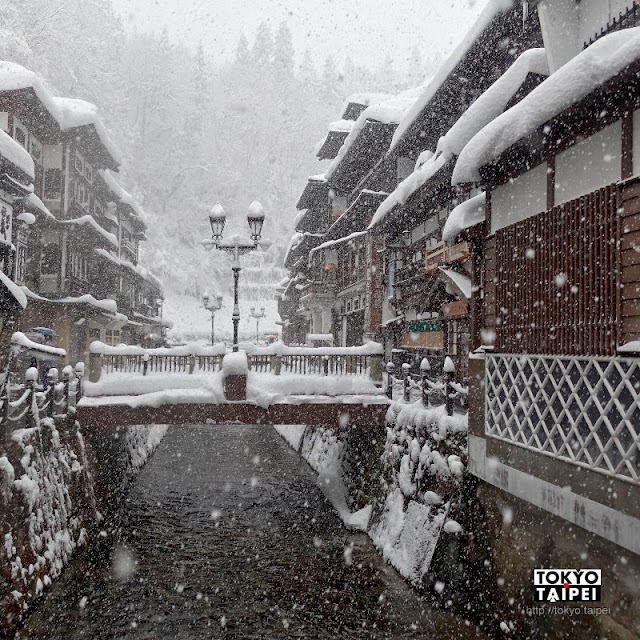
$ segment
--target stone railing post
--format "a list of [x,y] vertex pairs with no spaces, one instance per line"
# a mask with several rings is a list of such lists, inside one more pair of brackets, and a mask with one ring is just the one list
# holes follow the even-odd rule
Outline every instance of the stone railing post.
[[393,375],[395,371],[395,366],[393,362],[389,361],[386,366],[387,380],[386,391],[386,395],[389,399],[393,399]]
[[453,399],[451,396],[451,382],[453,381],[455,373],[455,366],[453,361],[448,355],[445,359],[443,367],[444,375],[444,388],[445,400],[447,415],[452,416],[453,414]]
[[89,382],[98,382],[100,378],[102,370],[103,364],[103,353],[95,353],[91,352],[89,359]]
[[48,402],[47,411],[47,417],[53,417],[55,409],[56,391],[56,386],[58,382],[58,368],[51,368],[47,373],[47,398]]
[[36,419],[36,413],[34,413],[34,404],[36,404],[36,412],[38,411],[35,396],[35,388],[38,378],[38,369],[34,367],[27,368],[25,375],[25,388],[29,393],[26,400],[27,407],[26,418],[26,426],[29,428],[35,426],[37,422]]
[[224,397],[228,401],[241,401],[246,400],[247,394],[247,385],[248,363],[246,352],[238,351],[224,356],[222,364]]
[[402,366],[403,384],[404,388],[403,397],[405,402],[410,402],[410,378],[409,373],[412,366],[408,363],[403,363]]
[[[189,359],[189,373],[191,376],[194,372],[196,367],[196,358],[194,354],[190,354]],[[148,354],[144,354],[147,355],[148,358]]]
[[373,382],[381,384],[382,383],[383,363],[383,354],[374,354],[370,356],[370,377]]
[[75,367],[75,373],[77,382],[76,387],[76,404],[79,403],[82,396],[82,384],[83,384],[82,380],[84,376],[85,372],[85,367],[83,362],[78,362]]
[[273,371],[275,375],[279,375],[281,374],[282,362],[282,356],[279,354],[277,354],[272,357],[272,361],[271,366]]

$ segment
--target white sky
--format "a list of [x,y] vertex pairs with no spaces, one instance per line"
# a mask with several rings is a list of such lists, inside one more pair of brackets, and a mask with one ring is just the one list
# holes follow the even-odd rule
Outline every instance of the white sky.
[[226,58],[232,55],[239,37],[243,31],[251,43],[258,25],[267,19],[275,30],[282,19],[288,21],[298,54],[308,48],[317,61],[331,53],[340,65],[348,55],[356,63],[366,63],[371,68],[379,67],[388,52],[397,66],[404,67],[414,46],[418,47],[424,59],[438,52],[447,55],[462,38],[487,0],[210,0],[113,0],[115,7],[127,24],[134,23],[141,29],[158,31],[166,27],[172,39],[191,42],[195,46],[201,40],[208,51]]

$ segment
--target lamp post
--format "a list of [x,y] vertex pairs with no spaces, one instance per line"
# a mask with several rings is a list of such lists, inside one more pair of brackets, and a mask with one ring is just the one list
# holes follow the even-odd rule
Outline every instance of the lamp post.
[[222,304],[223,296],[216,296],[215,299],[210,298],[209,294],[205,293],[203,296],[203,307],[211,312],[211,341],[212,347],[215,343],[215,326],[214,322],[215,312],[222,308]]
[[259,341],[259,323],[260,319],[266,317],[265,307],[260,307],[260,312],[256,312],[255,308],[251,306],[250,312],[250,316],[256,319],[256,345]]
[[238,352],[238,329],[240,317],[238,299],[238,289],[239,275],[241,270],[240,263],[240,256],[258,248],[260,243],[262,227],[265,219],[264,209],[259,202],[253,201],[249,207],[247,218],[250,234],[249,238],[239,235],[235,235],[223,243],[222,239],[226,218],[224,210],[220,204],[216,204],[209,215],[209,219],[212,231],[212,241],[205,241],[204,244],[213,245],[215,248],[232,254],[232,268],[234,279],[234,302],[232,318],[233,324],[233,351]]

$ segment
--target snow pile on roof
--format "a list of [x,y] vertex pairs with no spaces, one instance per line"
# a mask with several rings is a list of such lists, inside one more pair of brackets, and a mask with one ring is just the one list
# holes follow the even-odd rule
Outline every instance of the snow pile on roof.
[[35,342],[31,340],[22,332],[15,332],[11,338],[11,344],[25,349],[29,349],[38,351],[53,355],[59,356],[64,358],[67,355],[65,350],[53,346]]
[[414,170],[417,170],[433,157],[434,152],[430,150],[423,150],[419,155],[416,161],[415,165]]
[[331,123],[328,128],[329,132],[341,132],[346,133],[350,132],[353,126],[355,121],[342,119]]
[[349,96],[344,102],[341,109],[341,113],[344,113],[349,104],[355,104],[362,105],[367,107],[389,99],[393,97],[393,94],[377,93],[372,92],[370,93],[364,92],[362,93],[356,93]]
[[513,0],[490,0],[473,26],[463,39],[461,43],[443,64],[429,83],[426,88],[399,124],[395,132],[390,147],[391,151],[395,148],[407,131],[417,119],[441,87],[477,40],[498,14],[510,10],[513,6]]
[[109,189],[120,201],[130,206],[134,212],[142,221],[146,221],[146,215],[143,209],[131,195],[118,183],[109,170],[100,170],[99,173]]
[[84,226],[86,225],[91,227],[105,238],[110,243],[115,247],[118,247],[118,241],[115,235],[105,230],[90,214],[78,218],[67,220],[59,221],[60,224],[71,225],[80,225]]
[[98,113],[98,109],[96,105],[83,100],[63,97],[55,97],[54,101],[58,109],[58,114],[57,118],[60,125],[63,130],[67,130],[79,127],[93,125],[102,143],[108,152],[118,165],[122,163],[122,159],[119,151],[108,132]]
[[484,192],[463,202],[454,208],[447,218],[443,229],[443,233],[442,237],[444,241],[449,241],[454,240],[456,236],[465,230],[476,225],[485,220],[486,193]]
[[75,297],[69,297],[50,299],[39,295],[33,292],[25,286],[20,286],[21,291],[25,294],[27,298],[43,302],[54,304],[86,304],[93,307],[107,312],[115,316],[117,319],[126,321],[127,317],[117,312],[117,305],[115,301],[110,299],[105,299],[99,300],[88,294]]
[[27,198],[27,202],[33,207],[45,215],[45,217],[55,219],[53,215],[39,197],[34,194],[36,193],[31,193]]
[[160,289],[164,288],[163,287],[162,283],[153,273],[143,266],[139,264],[135,265],[127,260],[121,259],[105,249],[99,248],[94,248],[94,252],[98,255],[105,258],[117,266],[126,267],[134,272],[144,279],[150,282]]
[[52,96],[38,76],[33,72],[15,63],[7,61],[0,61],[0,91],[10,91],[31,88],[42,103],[58,123],[63,131],[81,126],[93,125],[101,141],[117,164],[121,164],[121,157],[98,113],[97,107],[91,103],[80,100]]
[[412,194],[425,184],[428,180],[438,173],[451,159],[451,155],[447,153],[438,153],[430,156],[428,160],[401,182],[398,186],[380,205],[374,215],[368,228],[370,229],[381,222],[392,209],[399,205],[405,204]]
[[29,153],[18,143],[6,133],[0,129],[0,156],[15,166],[23,172],[32,180],[34,179],[34,163]]
[[529,135],[561,112],[585,97],[599,86],[611,79],[640,57],[640,27],[609,33],[597,41],[551,75],[520,102],[488,124],[464,147],[453,174],[453,184],[480,181],[479,168],[496,158],[519,140]]
[[338,239],[325,242],[312,249],[309,253],[309,264],[311,261],[312,256],[315,252],[329,248],[334,246],[357,238],[365,235],[369,232],[365,231],[358,231]]
[[423,87],[418,87],[401,92],[395,96],[387,96],[385,100],[372,104],[363,111],[353,125],[337,155],[331,162],[326,171],[325,176],[330,179],[357,138],[368,120],[385,124],[396,124],[400,122],[406,113],[415,102]]
[[21,307],[24,309],[27,305],[27,298],[21,288],[0,270],[0,281],[8,290],[13,296]]
[[443,150],[447,151],[454,155],[459,156],[465,146],[478,132],[502,113],[512,98],[525,81],[529,73],[548,76],[549,72],[546,54],[542,47],[525,51],[518,57],[510,67],[490,88],[475,101],[459,119],[446,135],[443,141]]
[[442,267],[439,267],[440,271],[449,278],[468,300],[471,298],[472,290],[472,283],[469,277],[456,271]]

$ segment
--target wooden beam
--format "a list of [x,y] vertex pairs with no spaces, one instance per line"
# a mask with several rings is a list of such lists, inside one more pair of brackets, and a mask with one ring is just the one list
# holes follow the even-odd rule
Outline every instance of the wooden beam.
[[361,427],[384,426],[389,403],[376,402],[375,404],[337,403],[276,404],[266,407],[246,403],[198,404],[167,405],[156,407],[134,407],[124,404],[84,405],[80,404],[77,408],[77,417],[82,429],[92,430],[104,427],[123,426],[142,424],[169,424],[173,425],[198,424],[223,424],[235,422],[243,424],[275,425],[282,424],[298,424],[347,425]]

